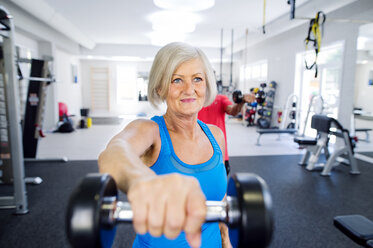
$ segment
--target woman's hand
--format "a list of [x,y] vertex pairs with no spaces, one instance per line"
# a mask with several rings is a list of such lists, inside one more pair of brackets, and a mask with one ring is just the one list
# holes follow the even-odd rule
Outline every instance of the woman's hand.
[[144,234],[148,231],[153,237],[158,237],[163,234],[170,239],[175,239],[183,229],[185,231],[187,240],[191,247],[199,247],[201,244],[201,226],[205,220],[206,212],[205,197],[200,187],[198,180],[193,177],[185,176],[175,173],[158,176],[149,176],[135,181],[129,188],[127,195],[132,207],[133,213],[133,225],[136,232],[140,234]]

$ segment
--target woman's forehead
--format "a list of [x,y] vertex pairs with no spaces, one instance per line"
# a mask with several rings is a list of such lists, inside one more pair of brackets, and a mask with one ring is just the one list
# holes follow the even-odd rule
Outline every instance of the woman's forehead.
[[192,70],[197,71],[200,73],[204,73],[204,65],[200,58],[196,58],[194,59],[193,59],[183,62],[178,66],[176,68],[174,72],[174,74],[179,72],[179,73],[184,71],[188,71]]

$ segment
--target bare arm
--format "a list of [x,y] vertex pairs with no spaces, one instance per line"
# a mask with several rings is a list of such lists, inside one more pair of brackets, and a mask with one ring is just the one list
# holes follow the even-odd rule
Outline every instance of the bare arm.
[[133,225],[136,232],[140,234],[144,234],[148,231],[153,237],[158,237],[163,234],[170,239],[174,239],[180,234],[181,230],[185,231],[188,242],[192,247],[199,247],[201,242],[201,226],[204,221],[206,213],[205,197],[196,178],[173,173],[157,176],[149,167],[157,160],[159,153],[161,144],[159,133],[158,125],[151,121],[143,120],[139,120],[131,123],[111,140],[104,151],[99,155],[99,169],[101,173],[108,173],[112,175],[120,190],[127,193],[127,197],[131,205],[133,212]]
[[231,105],[227,106],[226,111],[227,114],[234,116],[238,114],[241,110],[243,105],[247,102],[247,103],[251,103],[251,102],[255,101],[255,95],[250,93],[251,94],[244,94],[243,97],[243,101],[240,103],[235,103]]
[[100,173],[108,173],[113,176],[120,190],[127,193],[130,186],[140,178],[155,176],[154,172],[146,166],[140,158],[148,149],[155,145],[156,141],[156,133],[157,129],[156,124],[149,121],[141,120],[137,120],[127,125],[124,130],[112,138],[106,148],[100,155],[98,161]]
[[[209,127],[218,143],[220,147],[223,154],[223,161],[225,161],[225,142],[224,135],[220,128],[217,128],[219,127],[213,125],[209,125]],[[229,230],[225,223],[219,223],[219,227],[221,235],[222,241],[222,247],[225,248],[230,248],[232,247],[230,242],[229,235]],[[223,199],[224,201],[226,198],[226,194]]]

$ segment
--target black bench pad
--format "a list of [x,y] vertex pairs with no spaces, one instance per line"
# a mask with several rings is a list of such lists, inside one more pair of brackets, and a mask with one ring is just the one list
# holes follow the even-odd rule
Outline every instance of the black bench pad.
[[298,143],[300,145],[316,145],[317,143],[317,139],[308,137],[295,137],[294,140],[294,142]]
[[372,221],[365,217],[360,215],[347,215],[345,216],[338,216],[334,217],[334,224],[337,228],[354,241],[359,244],[364,246],[366,245],[368,240],[373,240],[373,221]]
[[355,132],[365,132],[372,131],[372,129],[370,128],[357,128],[356,127]]
[[284,133],[293,134],[298,131],[295,129],[257,129],[256,132],[260,134],[275,134]]

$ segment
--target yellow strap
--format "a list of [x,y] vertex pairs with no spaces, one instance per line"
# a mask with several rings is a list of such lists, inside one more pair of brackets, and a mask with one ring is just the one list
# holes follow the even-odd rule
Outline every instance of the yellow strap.
[[319,52],[320,51],[321,45],[321,34],[319,22],[319,13],[317,13],[315,19],[315,20],[312,26],[312,31],[316,40],[317,44],[317,48]]

